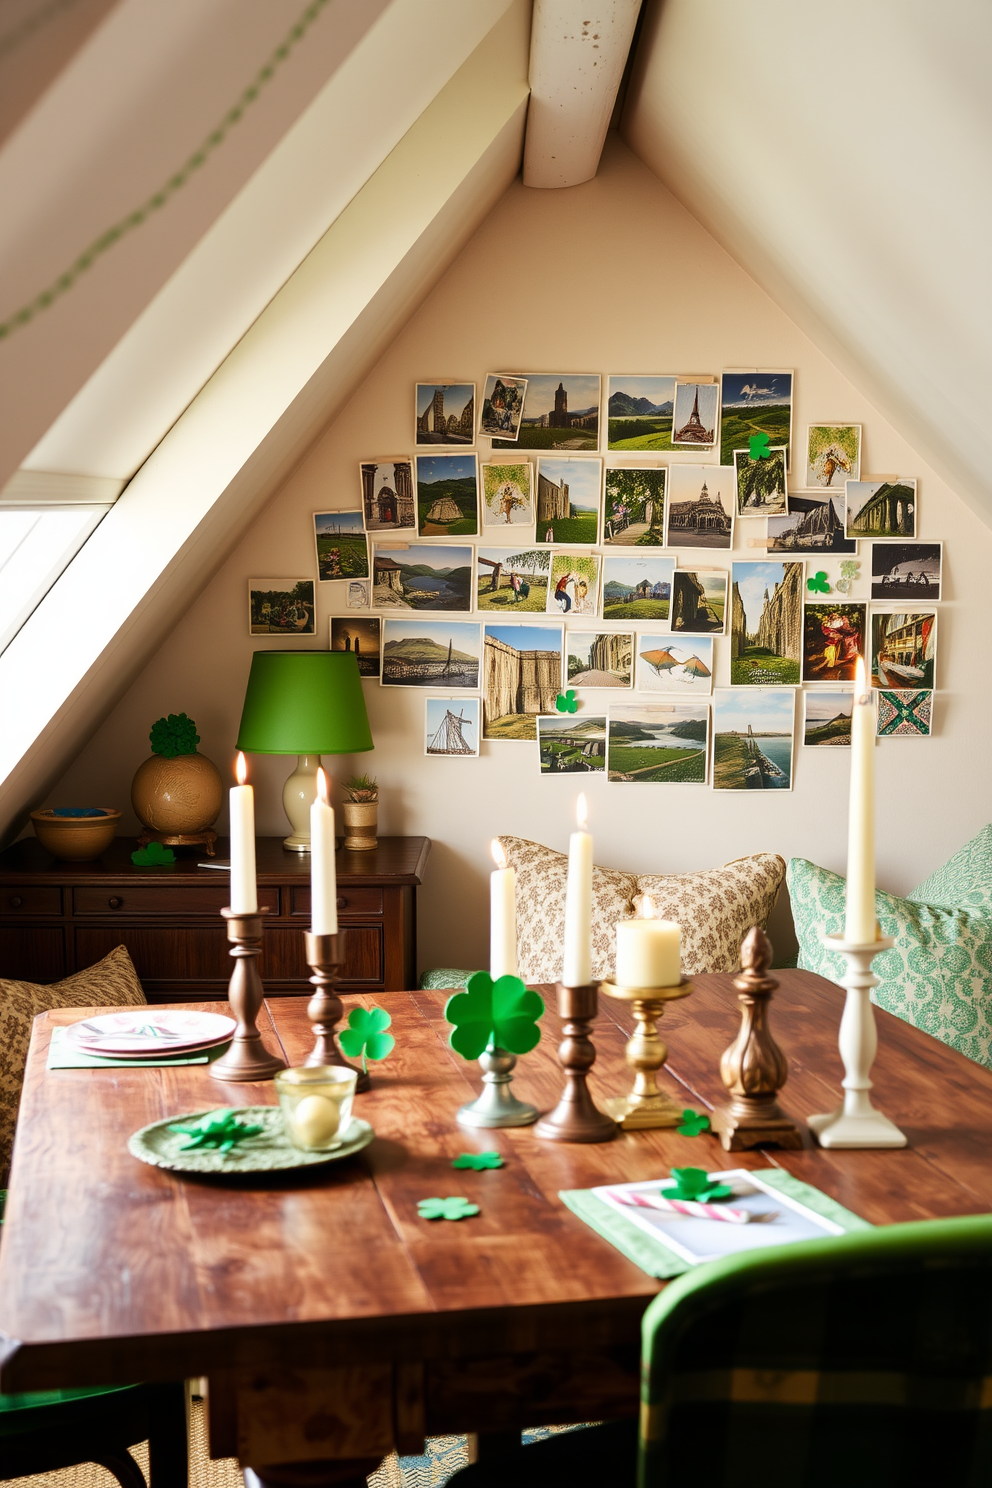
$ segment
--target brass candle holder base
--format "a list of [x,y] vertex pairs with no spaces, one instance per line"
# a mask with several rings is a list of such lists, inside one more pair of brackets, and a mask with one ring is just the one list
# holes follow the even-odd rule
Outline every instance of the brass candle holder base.
[[587,1075],[595,1060],[596,1054],[589,1028],[598,1013],[597,983],[571,987],[559,982],[557,986],[558,1015],[562,1018],[564,1037],[558,1049],[559,1060],[565,1072],[565,1087],[556,1107],[542,1118],[534,1130],[537,1136],[547,1140],[589,1144],[610,1141],[618,1134],[616,1122],[597,1108],[587,1087]]
[[237,1028],[227,1052],[209,1067],[210,1076],[222,1081],[243,1082],[266,1080],[287,1065],[281,1057],[271,1054],[264,1044],[256,1022],[264,997],[264,990],[256,959],[261,954],[264,916],[270,911],[265,907],[252,914],[242,914],[225,907],[220,912],[226,921],[228,938],[232,945],[230,953],[235,962],[229,985],[228,999],[237,1020]]
[[309,1067],[324,1066],[340,1067],[355,1072],[358,1077],[356,1092],[367,1092],[371,1083],[369,1074],[344,1059],[337,1042],[336,1028],[343,1014],[343,1007],[337,988],[340,978],[338,973],[345,960],[345,931],[334,934],[317,934],[304,930],[305,956],[314,974],[309,980],[316,989],[308,1004],[307,1013],[315,1034],[315,1045],[304,1064]]
[[657,1024],[663,1015],[666,1003],[689,996],[693,989],[692,981],[684,977],[676,986],[663,988],[647,988],[623,986],[607,980],[601,983],[601,991],[618,1000],[629,1002],[638,1027],[626,1046],[625,1060],[636,1071],[633,1089],[629,1096],[604,1101],[605,1110],[622,1130],[631,1130],[674,1127],[681,1125],[686,1105],[677,1105],[658,1087],[657,1077],[668,1056],[668,1048],[658,1033]]

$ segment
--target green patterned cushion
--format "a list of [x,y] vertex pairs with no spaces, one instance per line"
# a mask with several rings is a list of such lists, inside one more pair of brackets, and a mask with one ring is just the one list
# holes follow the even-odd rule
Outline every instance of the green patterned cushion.
[[[895,946],[874,958],[873,971],[881,979],[871,998],[884,1008],[978,1062],[992,1068],[992,916],[970,908],[949,908],[877,892],[876,911],[883,935],[894,938]],[[819,934],[842,932],[845,909],[845,879],[800,858],[789,863],[787,880],[800,950],[798,965],[837,982],[843,970],[844,958],[823,948]]]
[[437,968],[426,971],[421,975],[419,985],[421,989],[438,989],[461,988],[466,986],[469,978],[474,972],[450,968]]
[[992,915],[992,824],[984,828],[908,896],[911,901],[955,909],[970,908]]

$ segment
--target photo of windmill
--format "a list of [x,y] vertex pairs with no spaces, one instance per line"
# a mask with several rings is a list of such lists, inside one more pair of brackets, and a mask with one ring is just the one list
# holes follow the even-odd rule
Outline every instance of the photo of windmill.
[[538,717],[537,722],[541,775],[600,773],[605,771],[606,755],[606,714],[585,716],[579,719],[567,719],[560,716]]
[[418,532],[421,537],[463,536],[478,534],[478,467],[476,454],[416,455],[416,471]]
[[699,636],[683,641],[669,635],[645,634],[640,635],[637,662],[637,685],[640,690],[671,694],[686,694],[697,697],[706,695],[712,690],[714,641],[711,637]]
[[803,640],[804,564],[800,562],[741,561],[732,564],[731,617],[731,685],[799,685]]
[[382,652],[382,685],[474,690],[479,687],[481,628],[478,623],[388,619],[384,621]]
[[714,727],[713,787],[719,790],[787,790],[792,788],[792,762],[795,707],[795,693],[791,690],[768,689],[743,691],[717,689],[714,696]]
[[793,373],[789,371],[749,371],[745,372],[725,372],[722,377],[720,434],[721,464],[731,465],[735,449],[750,449],[750,435],[767,434],[770,447],[786,446],[786,466],[791,465],[791,436]]
[[671,375],[637,376],[611,375],[608,379],[608,449],[613,450],[670,450],[676,379]]
[[319,581],[327,581],[369,577],[368,548],[361,509],[313,514]]
[[546,548],[517,551],[509,547],[478,547],[476,555],[476,605],[479,610],[508,613],[545,612],[548,580],[551,563],[551,550]]
[[425,703],[425,752],[428,756],[475,757],[479,755],[481,699],[475,698],[426,698]]
[[372,609],[470,611],[472,607],[472,547],[392,543],[387,546],[375,546],[373,554]]
[[709,733],[709,707],[705,704],[645,704],[611,708],[609,716],[607,768],[609,782],[705,784]]

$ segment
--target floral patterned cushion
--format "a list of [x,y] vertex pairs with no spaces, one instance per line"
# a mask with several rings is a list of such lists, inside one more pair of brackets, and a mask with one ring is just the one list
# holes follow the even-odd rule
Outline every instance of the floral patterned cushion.
[[954,909],[969,908],[992,915],[992,825],[987,825],[907,897],[912,901]]
[[[917,900],[925,885],[906,900],[879,891],[876,895],[876,912],[883,936],[894,938],[895,946],[874,957],[873,970],[880,980],[871,997],[877,1004],[987,1067],[992,1067],[992,913],[967,907],[953,908]],[[846,883],[842,877],[802,859],[792,859],[788,869],[788,885],[800,951],[798,965],[836,981],[843,973],[844,959],[821,945],[821,933],[839,933],[843,930]],[[949,863],[926,883],[931,884],[950,868]],[[962,878],[963,897],[967,897],[966,881]]]
[[[784,876],[785,862],[772,853],[737,860],[721,868],[680,875],[639,875],[598,867],[593,872],[592,973],[597,980],[613,974],[615,963],[615,924],[637,912],[634,903],[643,892],[652,894],[658,916],[678,921],[682,928],[682,962],[685,975],[738,969],[740,944],[750,926],[766,924]],[[519,975],[529,982],[553,982],[561,975],[567,855],[517,837],[500,837],[509,865],[517,869],[517,938]]]
[[51,985],[37,985],[26,982],[0,979],[0,1180],[8,1169],[32,1023],[35,1016],[51,1008],[69,1007],[138,1005],[146,1001],[141,985],[126,948],[122,945],[116,947],[96,965]]

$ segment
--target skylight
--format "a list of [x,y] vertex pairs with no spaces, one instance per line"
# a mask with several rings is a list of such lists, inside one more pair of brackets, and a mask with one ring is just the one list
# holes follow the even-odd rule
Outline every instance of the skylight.
[[48,506],[41,508],[0,507],[0,653],[4,650],[58,578],[109,509],[108,505],[76,505],[62,507]]

